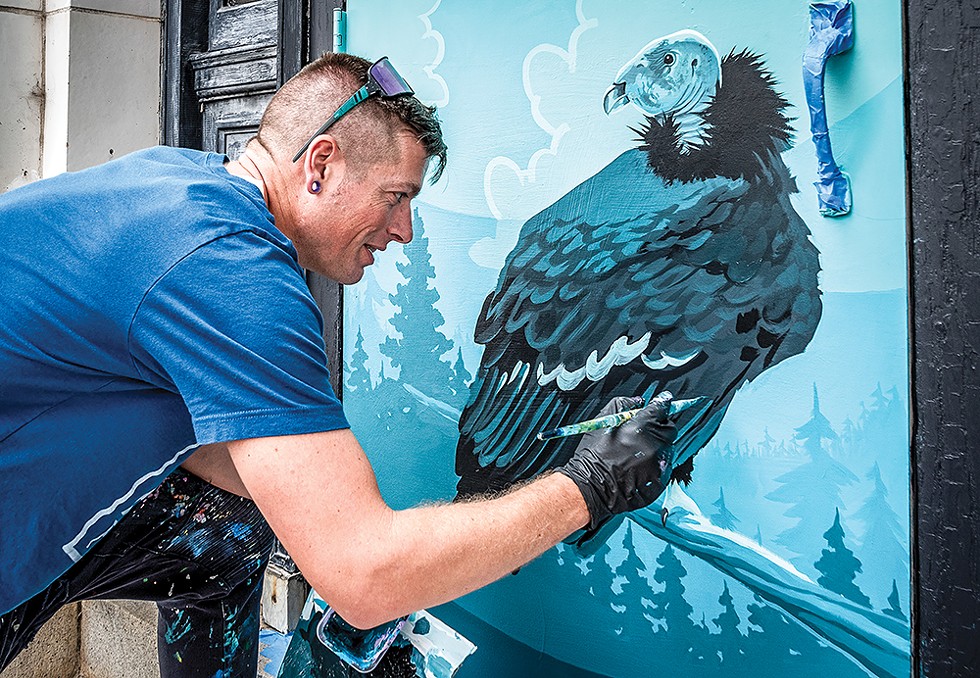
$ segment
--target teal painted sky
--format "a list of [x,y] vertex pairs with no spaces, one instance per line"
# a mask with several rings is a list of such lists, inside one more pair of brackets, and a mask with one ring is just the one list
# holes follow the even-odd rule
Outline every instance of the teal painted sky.
[[[479,303],[494,287],[499,269],[515,242],[523,220],[595,172],[632,143],[627,127],[638,122],[640,114],[627,107],[608,117],[601,110],[602,95],[620,66],[651,39],[688,26],[703,32],[723,52],[745,47],[762,52],[796,109],[797,145],[784,155],[802,191],[793,197],[794,206],[809,226],[821,255],[821,288],[826,294],[891,290],[890,303],[858,311],[847,305],[843,318],[836,314],[841,296],[825,297],[825,310],[834,323],[823,323],[809,351],[742,389],[720,432],[734,440],[755,439],[761,432],[756,410],[777,411],[779,402],[795,398],[794,410],[806,410],[813,379],[827,390],[826,411],[837,426],[879,382],[905,390],[907,373],[905,201],[900,6],[891,0],[857,0],[854,50],[829,61],[827,84],[831,130],[837,159],[853,178],[854,210],[847,218],[829,219],[818,215],[813,187],[816,165],[802,90],[801,57],[807,36],[806,2],[767,2],[766,22],[743,6],[723,1],[635,3],[567,0],[519,7],[507,15],[485,2],[454,0],[350,0],[349,49],[372,57],[388,54],[424,99],[440,105],[451,150],[448,174],[435,186],[425,188],[419,200],[441,297],[437,305],[447,322],[440,330],[461,345],[471,371],[479,364],[481,348],[471,342]],[[347,289],[348,325],[382,341],[394,309],[386,298],[402,280],[394,264],[403,257],[395,246],[380,256],[361,284]],[[509,162],[525,173],[535,153],[539,153],[535,180],[522,187]],[[552,155],[545,153],[553,139],[538,122],[563,130]],[[768,424],[787,436],[799,422],[789,419]],[[540,113],[536,122],[525,85],[525,70]],[[500,221],[492,216],[487,196],[499,198]],[[791,397],[785,387],[770,388],[789,379],[801,385]],[[827,363],[842,367],[828,384]],[[368,340],[372,360],[381,360]],[[863,333],[870,341],[854,341]]]
[[[900,3],[896,0],[860,0],[855,3],[855,48],[831,60],[827,69],[828,119],[833,126],[893,84],[880,129],[862,131],[885,137],[879,158],[859,143],[837,148],[837,161],[854,176],[854,216],[833,223],[813,211],[815,165],[802,86],[801,59],[808,33],[807,2],[786,1],[750,4],[716,0],[637,3],[624,0],[569,0],[533,3],[498,3],[455,0],[349,0],[349,51],[373,58],[387,53],[424,100],[439,105],[450,145],[450,166],[442,182],[425,190],[420,199],[443,209],[499,219],[499,249],[505,253],[515,243],[519,224],[601,168],[633,142],[630,128],[642,119],[639,111],[629,106],[606,117],[601,108],[602,96],[621,65],[652,39],[688,27],[705,34],[723,54],[742,47],[762,53],[794,107],[797,148],[786,157],[802,188],[797,207],[811,226],[816,243],[825,254],[823,289],[838,291],[882,290],[905,287]],[[862,259],[861,267],[835,263]],[[850,256],[835,257],[838,248]]]

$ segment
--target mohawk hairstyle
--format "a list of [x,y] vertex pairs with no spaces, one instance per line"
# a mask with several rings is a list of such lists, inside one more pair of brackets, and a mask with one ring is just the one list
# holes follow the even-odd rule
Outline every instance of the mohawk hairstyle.
[[[371,62],[358,56],[341,53],[326,53],[306,66],[278,90],[266,107],[255,140],[277,158],[292,156],[318,127],[352,94],[366,83]],[[422,146],[428,158],[436,160],[429,179],[433,184],[442,176],[447,160],[447,149],[434,105],[428,107],[412,94],[390,98],[374,96],[358,105],[331,127],[330,133],[347,142],[349,151],[361,162],[392,156],[391,138],[399,127],[407,128]]]

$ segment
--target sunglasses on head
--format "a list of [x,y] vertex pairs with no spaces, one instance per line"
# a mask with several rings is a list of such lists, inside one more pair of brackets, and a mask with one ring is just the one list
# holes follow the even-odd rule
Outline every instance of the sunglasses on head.
[[311,136],[295,155],[291,161],[296,162],[306,151],[315,138],[323,133],[357,105],[375,95],[387,98],[404,95],[413,95],[414,91],[395,69],[386,57],[382,57],[368,68],[368,82],[347,99],[317,131]]

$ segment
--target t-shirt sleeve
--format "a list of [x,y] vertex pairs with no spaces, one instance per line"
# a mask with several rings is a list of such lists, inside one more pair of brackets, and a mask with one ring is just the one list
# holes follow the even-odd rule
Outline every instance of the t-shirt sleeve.
[[256,233],[244,232],[218,238],[186,255],[149,289],[133,318],[129,338],[131,354],[140,377],[158,386],[179,393],[189,410],[198,444],[259,437],[312,433],[349,427],[340,403],[330,384],[321,330],[322,321],[296,261],[281,246]]

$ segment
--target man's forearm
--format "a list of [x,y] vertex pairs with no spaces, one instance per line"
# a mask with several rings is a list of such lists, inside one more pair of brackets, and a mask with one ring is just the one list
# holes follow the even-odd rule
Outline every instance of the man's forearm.
[[528,562],[588,522],[589,516],[580,492],[572,481],[560,474],[550,474],[498,498],[453,504],[421,507],[395,512],[387,527],[383,555],[375,560],[370,589],[373,600],[359,604],[358,623],[373,626],[400,615],[449,601],[496,580]]
[[228,442],[230,456],[244,485],[308,581],[348,622],[361,627],[374,626],[404,614],[454,599],[500,577],[522,565],[589,522],[589,515],[583,496],[572,480],[561,474],[547,475],[495,499],[421,507],[400,511],[392,510],[382,499],[370,464],[349,429],[322,433]]

